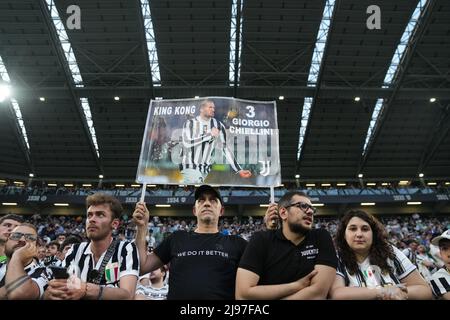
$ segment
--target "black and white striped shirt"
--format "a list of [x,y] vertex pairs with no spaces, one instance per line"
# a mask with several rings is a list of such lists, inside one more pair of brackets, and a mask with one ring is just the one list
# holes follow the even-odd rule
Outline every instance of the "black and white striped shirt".
[[436,297],[440,297],[445,294],[449,292],[450,292],[450,272],[445,269],[446,268],[441,268],[431,276],[431,278],[430,282],[433,292]]
[[[48,283],[48,275],[46,271],[46,267],[34,260],[24,268],[25,273],[30,277],[32,281],[36,283],[39,288],[40,293],[40,297],[42,297],[44,292],[47,287]],[[7,263],[6,261],[0,264],[0,288],[5,285],[5,281],[7,269]]]
[[[211,168],[211,160],[217,143],[221,147],[229,164],[236,173],[242,169],[226,146],[226,133],[225,126],[219,121],[214,118],[208,120],[204,120],[198,115],[196,118],[186,121],[183,128],[182,139],[183,143],[182,156],[182,161],[180,165],[180,170],[187,169],[193,169],[198,170],[204,174],[208,174]],[[219,131],[219,136],[214,138],[211,134],[212,128],[217,128]]]
[[345,284],[346,286],[355,287],[372,287],[398,284],[413,271],[417,269],[415,265],[398,249],[394,246],[392,246],[394,254],[394,258],[386,261],[393,271],[389,273],[383,273],[380,267],[375,265],[371,265],[368,258],[361,263],[358,263],[359,268],[358,273],[351,275],[341,260],[339,262],[336,274],[344,278]]
[[[121,241],[116,244],[115,250],[107,264],[106,263],[104,274],[101,279],[100,284],[112,287],[119,287],[119,281],[122,276],[130,275],[139,276],[139,255],[135,243],[127,241]],[[73,245],[71,249],[67,253],[61,267],[67,268],[69,273],[75,273],[83,282],[87,282],[89,272],[94,269],[99,270],[107,250],[102,255],[94,267],[94,263],[93,254],[90,246],[90,242],[81,242],[83,243]]]

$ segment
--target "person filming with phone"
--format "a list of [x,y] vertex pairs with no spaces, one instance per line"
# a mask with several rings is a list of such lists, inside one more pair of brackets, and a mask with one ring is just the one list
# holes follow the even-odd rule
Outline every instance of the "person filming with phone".
[[87,197],[86,201],[87,211],[86,230],[89,241],[73,245],[66,255],[62,265],[67,271],[70,277],[59,270],[52,268],[52,272],[55,279],[51,280],[44,295],[45,299],[66,300],[78,300],[83,299],[96,300],[112,300],[133,299],[139,274],[139,260],[138,253],[135,243],[113,239],[112,233],[119,225],[123,209],[119,201],[115,198],[105,194],[97,193]]

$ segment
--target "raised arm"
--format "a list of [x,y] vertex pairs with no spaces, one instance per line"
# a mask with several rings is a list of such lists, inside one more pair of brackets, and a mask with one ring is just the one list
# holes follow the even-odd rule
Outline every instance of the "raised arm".
[[152,271],[163,266],[163,262],[153,253],[148,254],[146,243],[146,236],[148,231],[149,213],[148,209],[146,207],[145,203],[137,202],[135,210],[133,214],[133,220],[137,227],[137,230],[135,242],[138,250],[140,263],[140,274],[144,274]]
[[9,261],[5,278],[5,286],[7,298],[10,300],[17,299],[38,299],[43,293],[43,289],[41,290],[38,284],[29,277],[24,270],[24,265],[26,261],[30,261],[33,257],[37,255],[37,250],[35,242],[27,242],[24,246],[16,250]]

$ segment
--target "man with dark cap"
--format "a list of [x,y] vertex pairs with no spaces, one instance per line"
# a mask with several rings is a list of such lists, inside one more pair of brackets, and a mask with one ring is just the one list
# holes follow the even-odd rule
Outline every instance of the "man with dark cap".
[[235,280],[238,264],[246,246],[246,241],[238,236],[226,236],[220,233],[218,227],[219,217],[224,214],[223,201],[218,191],[208,185],[201,185],[195,192],[195,201],[193,212],[197,219],[197,228],[193,231],[177,231],[164,240],[152,253],[148,255],[145,241],[149,217],[149,213],[144,203],[137,203],[136,208],[133,214],[133,219],[137,227],[136,243],[139,251],[141,267],[141,274],[148,273],[170,262],[169,292],[168,299],[233,299],[235,290]]

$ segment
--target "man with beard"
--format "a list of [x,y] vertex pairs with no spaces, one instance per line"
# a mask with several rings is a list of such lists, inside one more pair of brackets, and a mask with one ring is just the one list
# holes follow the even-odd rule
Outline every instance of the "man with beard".
[[138,203],[133,214],[133,219],[137,227],[136,243],[139,250],[141,265],[141,274],[145,274],[170,263],[170,270],[168,299],[233,299],[235,290],[235,279],[237,267],[246,245],[246,241],[238,236],[226,236],[220,233],[218,227],[219,217],[224,214],[223,201],[218,191],[208,185],[202,185],[195,190],[195,201],[193,212],[197,219],[197,228],[193,231],[189,232],[182,230],[173,233],[148,255],[145,241],[148,228],[149,213],[144,203]]
[[11,231],[16,227],[20,225],[23,221],[23,220],[20,216],[13,214],[9,214],[0,218],[0,263],[6,262],[7,257],[6,256],[4,252],[5,248],[5,244],[8,238]]
[[13,229],[9,235],[5,245],[5,253],[7,257],[7,262],[0,264],[0,299],[37,299],[41,297],[48,282],[44,267],[40,264],[36,258],[37,252],[37,232],[35,227],[28,223],[23,223]]
[[44,297],[48,299],[78,300],[83,299],[103,299],[107,300],[133,299],[139,273],[139,262],[137,248],[133,242],[113,240],[112,233],[119,225],[123,209],[119,201],[115,198],[105,194],[97,193],[86,198],[87,215],[86,226],[87,237],[90,241],[73,245],[66,255],[61,267],[66,268],[71,276],[68,281],[63,279],[55,279],[50,281]]
[[[332,240],[328,232],[323,229],[312,229],[314,215],[316,211],[311,202],[305,194],[300,192],[288,192],[280,200],[278,204],[278,213],[281,220],[281,229],[269,230],[255,233],[249,242],[239,265],[236,280],[236,299],[326,299],[329,290],[336,276],[337,259]],[[274,209],[273,205],[269,207],[268,212],[272,212]]]

